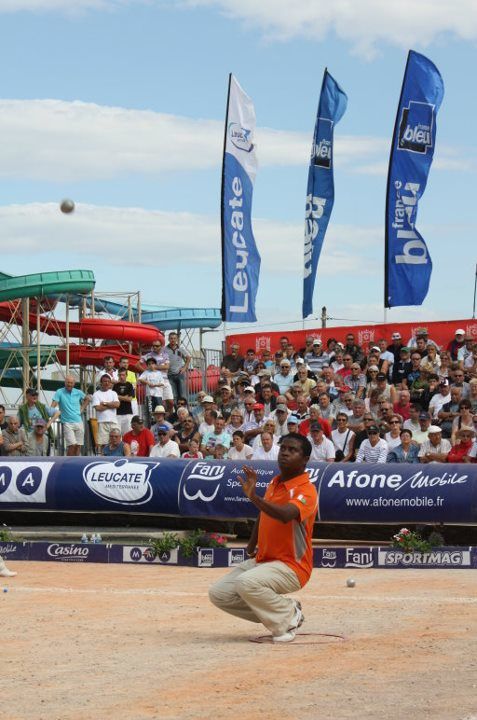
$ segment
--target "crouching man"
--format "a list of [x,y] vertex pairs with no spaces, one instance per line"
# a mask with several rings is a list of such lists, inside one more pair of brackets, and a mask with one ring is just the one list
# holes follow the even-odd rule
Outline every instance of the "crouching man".
[[249,559],[239,565],[210,588],[209,595],[211,602],[224,611],[255,623],[261,623],[271,632],[273,642],[281,643],[293,641],[297,631],[304,619],[300,602],[284,595],[297,591],[306,584],[310,577],[313,565],[312,548],[312,530],[317,511],[317,492],[305,469],[311,453],[311,446],[308,439],[296,433],[290,433],[282,439],[278,456],[279,474],[272,479],[263,498],[256,494],[257,475],[254,469],[245,465],[243,469],[245,478],[239,477],[245,494],[260,511],[247,547]]

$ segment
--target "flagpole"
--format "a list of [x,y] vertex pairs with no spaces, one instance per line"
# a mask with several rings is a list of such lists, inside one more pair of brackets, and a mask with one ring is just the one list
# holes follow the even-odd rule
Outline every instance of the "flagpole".
[[225,286],[224,248],[225,242],[225,237],[224,216],[225,212],[224,207],[225,185],[225,159],[227,136],[227,130],[229,111],[230,95],[231,87],[232,73],[229,73],[225,121],[224,133],[223,150],[222,176],[221,181],[221,247],[222,269],[222,292],[221,313],[222,319],[225,325],[226,311]]

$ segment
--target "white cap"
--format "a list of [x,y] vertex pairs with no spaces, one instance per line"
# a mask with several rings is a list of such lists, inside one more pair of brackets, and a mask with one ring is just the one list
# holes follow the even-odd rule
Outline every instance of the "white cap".
[[455,335],[465,335],[465,330],[463,329],[458,329],[455,331]]
[[441,433],[442,431],[442,430],[439,426],[433,425],[431,425],[428,429],[428,434],[435,433]]

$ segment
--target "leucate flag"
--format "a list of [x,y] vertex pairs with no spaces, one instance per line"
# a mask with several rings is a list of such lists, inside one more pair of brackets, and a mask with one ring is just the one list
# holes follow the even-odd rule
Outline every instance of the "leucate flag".
[[226,322],[256,322],[255,301],[257,292],[261,259],[256,246],[251,224],[251,215],[253,188],[257,165],[253,136],[255,128],[255,113],[252,101],[244,92],[235,78],[230,74],[225,131],[222,185],[222,272],[223,278],[222,301],[222,319]]

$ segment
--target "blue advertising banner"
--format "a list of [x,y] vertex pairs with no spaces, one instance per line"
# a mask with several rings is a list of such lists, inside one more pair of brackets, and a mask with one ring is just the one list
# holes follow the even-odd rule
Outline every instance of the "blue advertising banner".
[[[242,463],[230,461],[183,460],[136,458],[73,458],[27,458],[9,459],[0,464],[0,510],[46,510],[98,512],[125,512],[222,519],[254,519],[258,511],[243,493],[239,478],[242,472]],[[477,466],[469,464],[435,464],[421,465],[389,464],[378,465],[330,463],[309,463],[308,471],[319,492],[318,522],[386,523],[438,523],[475,524],[477,520]],[[268,484],[278,470],[276,462],[258,461],[253,463],[258,475],[257,491],[263,495]]]
[[410,50],[408,57],[395,124],[389,164],[386,206],[385,255],[385,307],[421,305],[427,295],[432,269],[432,263],[425,241],[415,226],[419,201],[425,190],[434,152],[436,132],[436,116],[444,95],[443,80],[435,65],[423,55]]
[[325,235],[330,218],[334,202],[333,158],[333,135],[334,125],[342,118],[347,106],[347,96],[334,79],[325,68],[319,102],[313,140],[308,177],[305,218],[304,261],[304,272],[302,317],[305,318],[313,312],[313,294],[318,263]]
[[253,135],[255,128],[255,113],[252,101],[244,92],[235,78],[230,74],[225,133],[222,184],[222,206],[221,210],[222,238],[222,270],[223,280],[222,303],[222,321],[227,322],[256,322],[255,303],[258,286],[261,259],[257,249],[252,229],[251,219],[253,188],[257,165]]

